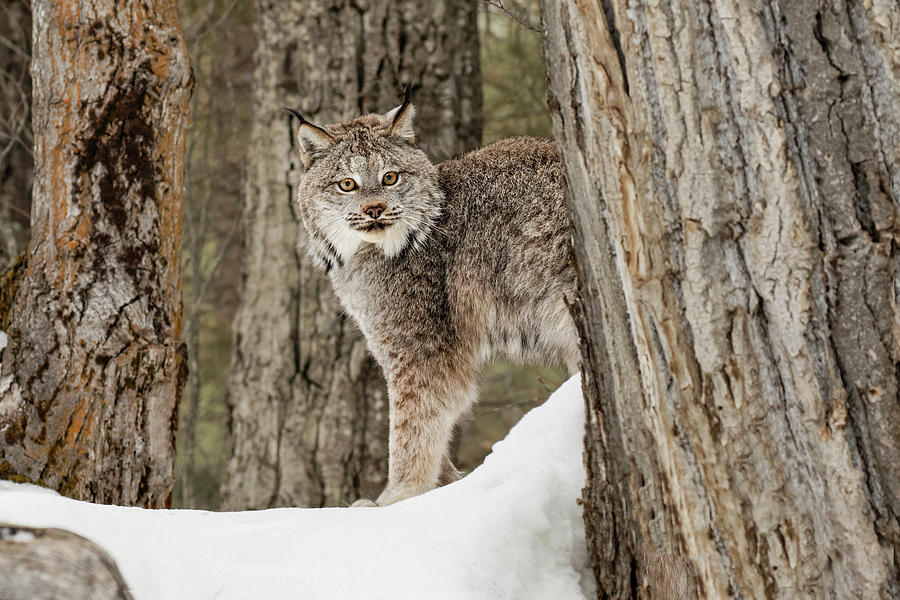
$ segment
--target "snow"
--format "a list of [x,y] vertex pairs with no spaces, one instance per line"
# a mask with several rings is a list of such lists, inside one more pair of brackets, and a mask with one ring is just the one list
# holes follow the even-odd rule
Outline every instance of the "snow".
[[576,502],[584,481],[581,453],[584,415],[579,376],[571,378],[543,405],[529,412],[476,470],[458,482],[389,507],[371,508],[277,509],[230,513],[183,510],[152,510],[85,503],[15,485],[15,493],[0,493],[0,522],[30,526],[67,528],[93,540],[113,555],[136,600],[303,598],[307,600],[372,599],[567,600],[593,597],[580,507]]
[[[48,494],[50,495],[59,496],[58,492],[50,489],[27,483],[20,484],[5,480],[0,480],[0,492],[20,492]],[[2,517],[0,517],[0,521],[2,521]]]

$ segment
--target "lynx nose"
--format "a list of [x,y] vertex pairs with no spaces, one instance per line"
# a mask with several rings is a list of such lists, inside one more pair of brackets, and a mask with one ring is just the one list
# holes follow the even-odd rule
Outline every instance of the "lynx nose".
[[386,205],[382,203],[374,203],[364,207],[363,212],[373,219],[378,219],[384,211],[386,209]]

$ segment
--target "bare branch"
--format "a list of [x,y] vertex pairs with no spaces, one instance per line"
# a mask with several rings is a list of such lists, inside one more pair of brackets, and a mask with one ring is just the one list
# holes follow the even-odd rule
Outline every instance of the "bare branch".
[[17,213],[27,219],[30,219],[30,214],[18,206],[11,202],[0,197],[0,205],[4,206],[13,211]]
[[532,24],[528,18],[528,11],[526,7],[522,9],[521,14],[517,14],[507,9],[504,4],[504,0],[482,0],[485,4],[496,8],[513,21],[531,31],[538,33],[542,33],[542,29],[538,26]]
[[237,4],[237,0],[232,0],[232,2],[225,8],[220,16],[214,23],[210,21],[216,2],[210,2],[208,11],[205,18],[201,20],[191,33],[189,39],[192,39],[194,44],[198,44],[203,39],[211,32],[217,30],[219,26],[226,19]]
[[6,36],[0,35],[0,43],[22,57],[25,61],[30,61],[31,59],[30,55],[22,50],[22,49],[8,38]]

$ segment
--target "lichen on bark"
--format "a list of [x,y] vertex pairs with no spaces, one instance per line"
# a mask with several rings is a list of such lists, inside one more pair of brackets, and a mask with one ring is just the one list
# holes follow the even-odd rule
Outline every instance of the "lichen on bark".
[[[124,9],[109,1],[33,3],[36,36],[33,61],[35,141],[35,186],[32,231],[27,267],[13,310],[9,342],[0,376],[0,429],[6,443],[0,446],[0,455],[9,473],[45,484],[73,497],[101,502],[161,506],[168,505],[173,481],[174,431],[178,401],[186,374],[184,348],[178,340],[182,320],[179,262],[184,143],[192,78],[174,1],[134,2]],[[83,48],[80,39],[92,40]]]

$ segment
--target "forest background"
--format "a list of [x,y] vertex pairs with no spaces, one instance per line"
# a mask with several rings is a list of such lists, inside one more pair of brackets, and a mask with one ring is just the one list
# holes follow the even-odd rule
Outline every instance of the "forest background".
[[[538,58],[535,7],[510,2],[358,0],[257,1],[255,15],[239,0],[188,3],[144,2],[9,0],[0,3],[0,231],[0,265],[11,263],[27,237],[29,187],[35,182],[28,255],[0,278],[0,329],[10,334],[0,373],[0,479],[36,483],[89,502],[158,507],[172,504],[176,414],[180,415],[176,507],[343,506],[383,485],[387,428],[384,383],[358,332],[338,310],[327,277],[309,265],[289,190],[300,169],[285,105],[322,124],[395,107],[405,83],[416,81],[418,143],[432,156],[442,160],[506,134],[548,133],[544,97],[564,170],[579,293],[570,307],[581,338],[585,411],[583,516],[599,597],[659,598],[677,564],[687,588],[694,579],[700,597],[900,598],[900,244],[900,6],[892,0],[664,2],[541,0],[542,60]],[[462,450],[483,450],[554,381],[550,374],[526,370],[531,391],[512,387],[527,378],[500,368],[487,373],[485,403],[462,430]],[[461,456],[468,469],[481,457]]]

